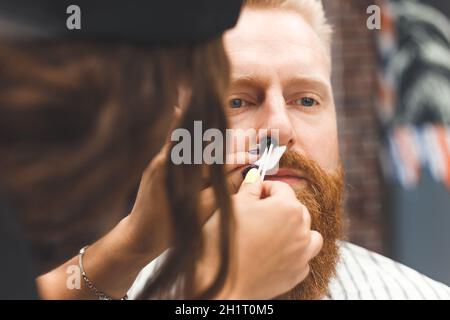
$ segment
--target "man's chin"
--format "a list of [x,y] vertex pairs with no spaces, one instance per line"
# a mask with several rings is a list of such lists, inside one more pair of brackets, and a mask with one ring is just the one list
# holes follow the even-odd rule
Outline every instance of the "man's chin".
[[280,297],[281,299],[294,300],[319,300],[324,298],[329,294],[328,289],[329,281],[335,276],[337,264],[339,260],[339,248],[337,242],[325,243],[321,253],[310,262],[310,273],[305,280],[304,280],[289,292]]

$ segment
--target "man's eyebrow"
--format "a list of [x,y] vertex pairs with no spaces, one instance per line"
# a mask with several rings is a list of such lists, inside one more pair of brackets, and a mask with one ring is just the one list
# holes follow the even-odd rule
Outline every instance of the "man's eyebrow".
[[321,77],[313,76],[293,76],[284,81],[283,82],[283,83],[285,87],[297,85],[307,85],[316,87],[323,91],[327,93],[331,90],[331,87],[328,81],[327,81]]
[[[293,76],[282,82],[284,87],[296,86],[294,85],[306,86],[306,85],[315,87],[327,94],[331,92],[331,87],[329,83],[321,77],[300,75],[302,76]],[[231,86],[234,87],[244,86],[255,87],[263,87],[267,85],[262,79],[257,79],[251,76],[232,76],[231,81]]]
[[231,81],[230,83],[232,87],[244,86],[253,87],[262,87],[266,84],[265,83],[259,79],[249,76],[233,76],[231,77]]

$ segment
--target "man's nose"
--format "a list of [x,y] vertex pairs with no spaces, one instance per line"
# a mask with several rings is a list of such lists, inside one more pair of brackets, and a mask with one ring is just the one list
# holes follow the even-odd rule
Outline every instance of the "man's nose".
[[290,118],[288,112],[284,98],[282,95],[271,95],[273,96],[268,96],[261,109],[260,108],[261,116],[260,114],[261,119],[260,126],[261,129],[267,129],[267,135],[272,136],[278,140],[278,145],[284,145],[289,146],[293,144],[294,136],[293,134],[294,132]]

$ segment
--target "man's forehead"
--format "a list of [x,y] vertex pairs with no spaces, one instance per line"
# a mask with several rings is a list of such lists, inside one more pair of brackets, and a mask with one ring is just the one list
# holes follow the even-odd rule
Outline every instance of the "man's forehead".
[[313,51],[304,49],[300,54],[281,54],[274,56],[267,52],[256,51],[252,49],[244,51],[238,51],[230,52],[229,56],[232,66],[232,72],[231,77],[232,81],[243,78],[247,78],[258,79],[258,81],[266,81],[270,82],[274,80],[284,83],[291,82],[292,79],[310,79],[329,84],[330,80],[330,72],[329,65],[324,61],[316,56]]
[[[244,9],[237,26],[225,34],[225,46],[233,67],[233,72],[248,73],[265,67],[269,62],[271,68],[282,72],[282,68],[306,75],[329,78],[331,68],[328,54],[319,38],[308,23],[298,14],[292,11],[271,9]],[[243,76],[235,73],[234,77]]]

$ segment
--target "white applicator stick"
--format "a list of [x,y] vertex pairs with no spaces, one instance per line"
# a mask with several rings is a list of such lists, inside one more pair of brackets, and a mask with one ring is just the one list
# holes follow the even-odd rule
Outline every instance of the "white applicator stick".
[[278,164],[282,156],[286,150],[286,146],[279,146],[275,147],[272,143],[269,148],[266,148],[264,152],[262,157],[257,161],[255,163],[259,168],[258,170],[260,173],[263,181],[267,172],[275,168]]

